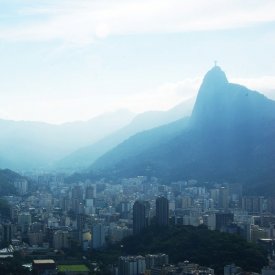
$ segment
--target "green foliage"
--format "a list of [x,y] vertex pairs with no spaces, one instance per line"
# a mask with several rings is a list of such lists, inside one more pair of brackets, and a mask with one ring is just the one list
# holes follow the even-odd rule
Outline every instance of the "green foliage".
[[82,271],[86,272],[89,271],[88,267],[86,265],[82,264],[83,265],[58,265],[58,270],[62,272],[68,272],[66,271],[75,272],[84,272]]
[[31,274],[29,270],[26,268],[22,266],[22,262],[17,259],[13,258],[8,258],[10,259],[1,260],[0,263],[0,274],[19,275],[24,275]]
[[98,260],[100,255],[102,260],[107,259],[112,260],[112,256],[116,255],[114,262],[118,260],[118,255],[134,255],[152,253],[165,253],[169,255],[170,262],[175,263],[187,260],[202,265],[214,268],[216,273],[221,274],[225,265],[233,263],[248,271],[259,271],[263,266],[267,264],[267,260],[266,253],[257,246],[250,243],[238,236],[209,230],[203,226],[198,227],[186,226],[172,226],[164,228],[151,227],[138,236],[132,236],[123,240],[121,244],[117,245],[115,250],[114,247],[97,256]]

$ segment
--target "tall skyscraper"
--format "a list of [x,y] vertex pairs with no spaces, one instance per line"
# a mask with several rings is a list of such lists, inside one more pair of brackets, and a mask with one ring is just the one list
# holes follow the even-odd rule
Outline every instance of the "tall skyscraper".
[[81,186],[77,185],[73,187],[72,190],[72,199],[77,199],[82,200],[83,198],[83,190]]
[[85,199],[92,199],[96,198],[96,185],[90,185],[86,187],[85,194]]
[[158,197],[156,200],[156,221],[159,226],[168,226],[169,222],[169,202],[167,198],[163,197]]
[[219,190],[219,196],[218,207],[221,209],[228,209],[229,203],[229,191],[227,187],[220,187]]
[[83,214],[78,214],[77,217],[77,226],[78,234],[78,238],[81,244],[82,244],[83,238],[83,231],[85,227],[86,220],[86,216]]
[[77,214],[83,213],[82,209],[80,208],[83,207],[79,204],[83,203],[83,191],[82,186],[77,185],[72,188],[71,205],[73,211]]
[[139,234],[144,228],[148,227],[149,223],[150,215],[150,203],[146,201],[141,201],[139,200],[135,202],[133,208],[133,233],[135,234]]
[[22,232],[27,232],[29,231],[29,227],[31,223],[31,214],[27,212],[28,213],[23,212],[18,215],[18,224],[21,228]]
[[99,249],[105,245],[105,226],[101,224],[96,224],[92,226],[92,245],[93,249]]
[[85,206],[86,206],[85,210],[86,214],[93,214],[95,210],[94,205],[94,201],[96,197],[96,186],[94,185],[90,185],[86,187],[85,196]]

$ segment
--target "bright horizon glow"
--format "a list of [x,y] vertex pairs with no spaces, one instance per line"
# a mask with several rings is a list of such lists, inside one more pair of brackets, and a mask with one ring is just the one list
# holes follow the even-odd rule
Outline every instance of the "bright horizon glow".
[[275,99],[275,52],[275,2],[271,0],[258,1],[214,0],[207,1],[201,0],[145,0],[121,0],[115,1],[108,0],[80,1],[64,0],[57,1],[49,0],[32,1],[28,0],[2,0],[0,4],[0,119],[42,121],[56,124],[70,121],[87,120],[106,112],[111,112],[123,108],[139,114],[149,110],[166,110],[197,94],[203,75],[214,65],[214,60],[218,60],[218,64],[225,72],[230,82],[236,82],[263,93],[271,99]]

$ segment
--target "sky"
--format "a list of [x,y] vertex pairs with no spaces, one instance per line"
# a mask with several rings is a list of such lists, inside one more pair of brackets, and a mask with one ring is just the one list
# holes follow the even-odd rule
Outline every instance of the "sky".
[[0,0],[0,119],[43,121],[56,124],[68,121],[87,120],[102,113],[124,108],[139,113],[149,110],[166,110],[196,95],[203,77],[216,60],[227,75],[230,82],[239,83],[261,92],[275,100],[275,0],[115,0]]

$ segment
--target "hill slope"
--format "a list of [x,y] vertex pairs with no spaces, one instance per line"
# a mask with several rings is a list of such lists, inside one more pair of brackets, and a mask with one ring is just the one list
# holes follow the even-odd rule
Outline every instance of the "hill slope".
[[0,168],[4,168],[30,170],[45,167],[81,147],[96,142],[106,136],[130,123],[134,116],[134,114],[124,110],[102,115],[94,118],[88,121],[80,121],[55,125],[44,123],[36,122],[18,121],[0,120]]
[[10,170],[6,169],[2,170],[0,168],[0,196],[11,195],[15,194],[16,192],[15,187],[11,184],[16,180],[18,180],[23,178],[23,177],[16,173]]
[[131,123],[117,131],[111,134],[97,142],[89,146],[79,149],[57,163],[57,167],[69,169],[84,168],[92,165],[93,162],[104,154],[112,149],[130,137],[140,132],[164,125],[175,121],[191,114],[194,103],[194,98],[182,103],[167,111],[156,111],[146,112],[142,114],[136,116]]

